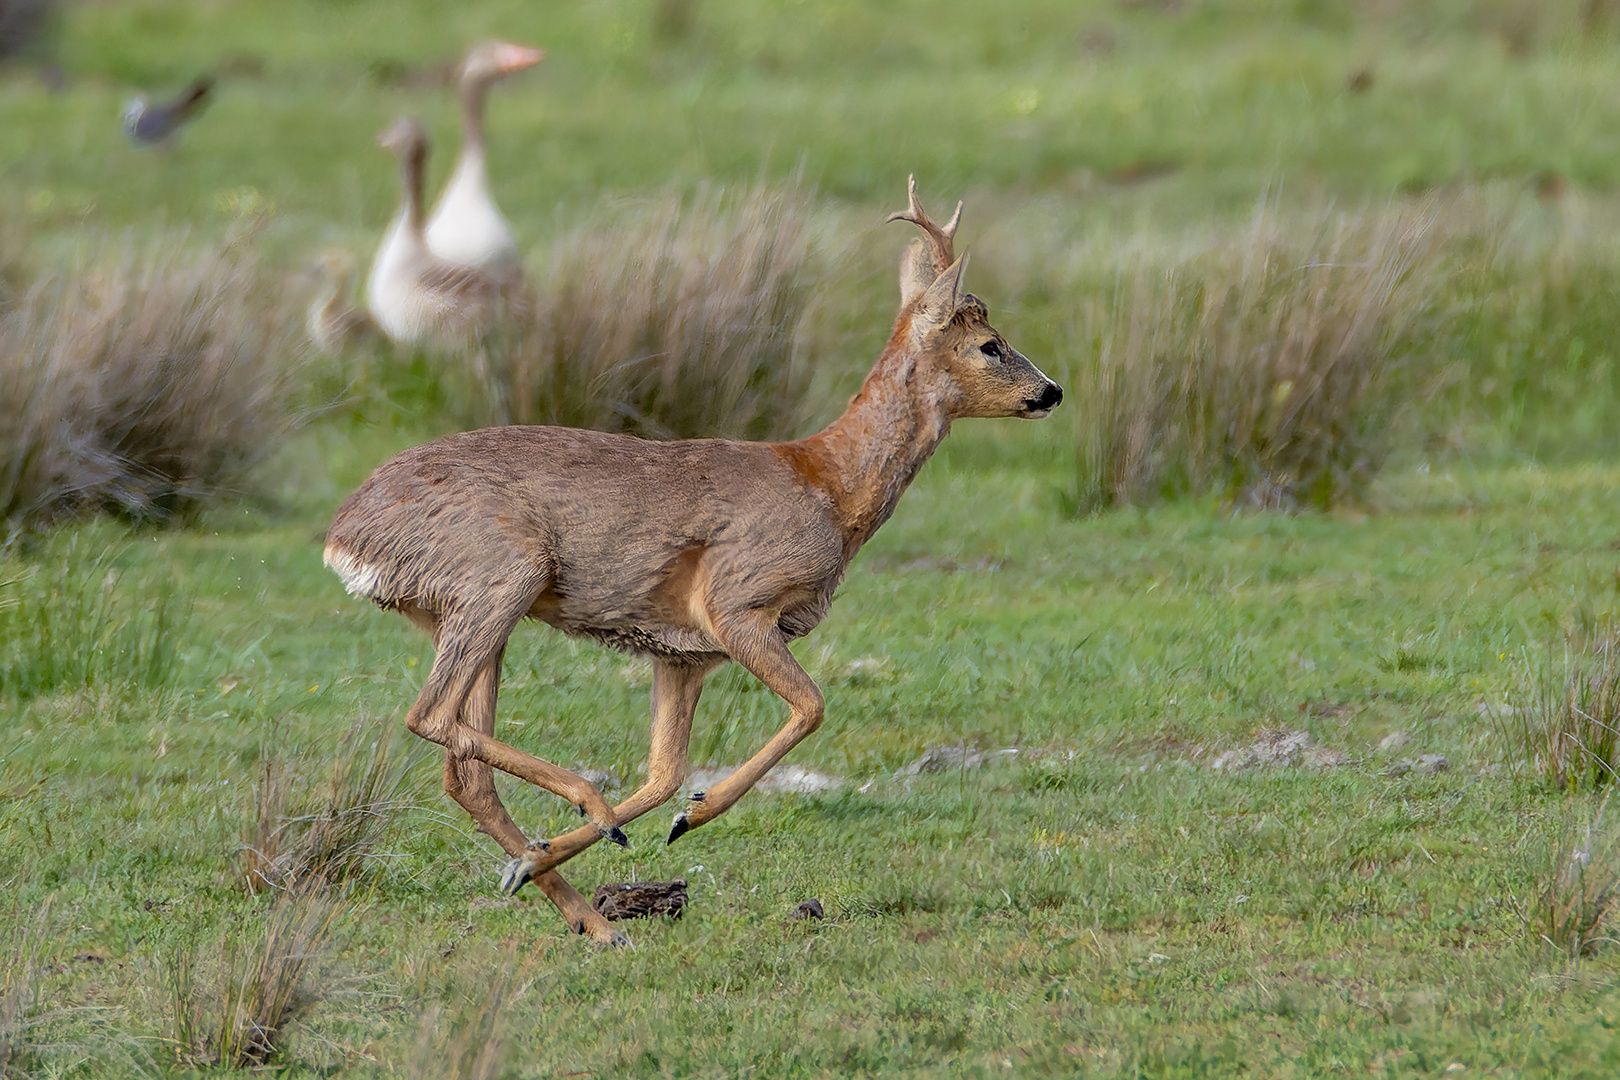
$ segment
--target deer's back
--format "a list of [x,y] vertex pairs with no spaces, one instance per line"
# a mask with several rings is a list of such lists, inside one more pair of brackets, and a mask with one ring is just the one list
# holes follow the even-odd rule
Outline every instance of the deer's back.
[[534,583],[533,615],[566,630],[659,656],[718,652],[704,612],[777,606],[790,637],[805,633],[822,617],[843,569],[843,537],[832,523],[826,498],[806,486],[766,444],[710,440],[659,442],[568,428],[504,427],[457,434],[402,452],[374,472],[339,509],[327,537],[327,561],[351,590],[387,607],[437,614]]

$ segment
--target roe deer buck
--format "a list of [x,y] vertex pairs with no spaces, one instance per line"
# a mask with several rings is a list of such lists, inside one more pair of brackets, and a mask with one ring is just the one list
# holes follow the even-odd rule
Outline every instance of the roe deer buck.
[[[620,826],[667,802],[686,776],[689,733],[704,678],[725,660],[737,661],[790,706],[787,725],[739,769],[678,812],[668,842],[722,814],[823,720],[823,695],[787,648],[821,621],[853,556],[890,515],[904,490],[959,417],[1045,417],[1063,392],[989,326],[984,303],[961,289],[966,258],[952,253],[960,209],[943,228],[928,219],[910,182],[908,209],[887,219],[911,221],[927,235],[909,244],[900,266],[901,307],[889,342],[842,416],[817,435],[780,445],[712,439],[667,442],[557,427],[500,427],[453,435],[401,453],[375,471],[339,509],[326,539],[325,560],[351,592],[403,613],[434,635],[436,659],[406,722],[411,731],[445,747],[444,788],[511,857],[501,884],[510,893],[532,878],[574,929],[607,944],[623,940],[554,869],[603,837],[627,844]],[[524,616],[652,658],[654,666],[647,782],[616,807],[579,776],[492,737],[504,646]],[[530,843],[496,795],[494,768],[567,798],[590,823],[561,836]]]

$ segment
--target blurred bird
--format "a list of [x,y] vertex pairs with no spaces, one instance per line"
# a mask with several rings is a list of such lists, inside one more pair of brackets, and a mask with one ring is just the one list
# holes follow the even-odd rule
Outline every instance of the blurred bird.
[[368,305],[379,328],[391,341],[410,344],[437,335],[477,332],[493,321],[502,301],[502,285],[496,278],[477,267],[452,263],[431,253],[424,238],[423,176],[428,148],[426,132],[416,119],[402,118],[378,137],[378,145],[400,158],[404,197],[399,211],[375,256],[367,283]]
[[123,117],[126,132],[133,143],[138,147],[167,145],[176,131],[204,107],[214,85],[212,77],[204,75],[199,77],[172,102],[153,105],[145,95],[139,94],[130,99],[124,110]]
[[540,63],[545,53],[534,48],[497,41],[473,47],[460,67],[457,79],[463,114],[463,140],[457,164],[425,228],[426,243],[435,255],[449,262],[478,267],[510,286],[522,280],[522,263],[512,231],[494,200],[489,187],[484,126],[485,98],[490,87],[502,78]]
[[355,271],[354,257],[347,251],[333,250],[324,253],[312,272],[319,282],[318,292],[309,309],[306,324],[311,339],[321,353],[332,356],[340,355],[349,349],[360,345],[379,332],[370,315],[354,307],[349,301],[350,287]]

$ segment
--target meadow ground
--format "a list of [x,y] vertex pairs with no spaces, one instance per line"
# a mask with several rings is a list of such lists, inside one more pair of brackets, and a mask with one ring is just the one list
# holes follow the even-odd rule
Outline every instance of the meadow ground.
[[[407,623],[347,597],[319,559],[331,509],[387,453],[451,427],[452,417],[379,356],[343,408],[320,410],[262,469],[256,493],[167,528],[97,520],[16,536],[0,558],[0,921],[0,1069],[55,1077],[208,1071],[201,1028],[266,927],[270,898],[244,890],[242,847],[265,818],[266,776],[281,777],[289,815],[317,804],[335,765],[369,758],[374,741],[408,756],[404,782],[350,882],[271,1061],[282,1076],[466,1077],[587,1075],[1610,1076],[1620,1062],[1614,946],[1574,956],[1539,937],[1544,893],[1583,851],[1598,875],[1613,831],[1580,832],[1605,806],[1601,782],[1558,792],[1532,774],[1512,733],[1534,677],[1613,622],[1620,599],[1612,296],[1617,42],[1604,5],[1266,3],[942,5],[589,4],[564,13],[519,6],[351,3],[98,3],[65,7],[57,47],[70,87],[51,94],[23,67],[0,73],[0,184],[30,272],[161,239],[208,246],[241,228],[289,276],[324,244],[369,245],[392,205],[392,173],[369,139],[397,111],[420,108],[448,136],[453,110],[419,74],[488,32],[549,46],[547,65],[494,101],[499,194],[523,237],[543,252],[576,216],[675,189],[801,176],[815,200],[811,227],[844,277],[820,285],[837,344],[805,416],[835,410],[886,332],[901,234],[871,228],[915,169],[930,192],[966,194],[976,279],[1008,337],[1069,384],[1071,400],[1048,422],[961,424],[853,568],[827,621],[795,651],[828,695],[827,723],[789,761],[840,781],[816,794],[751,794],[726,817],[664,848],[664,811],[631,825],[628,851],[599,845],[566,868],[575,883],[686,877],[692,902],[680,921],[629,924],[634,950],[596,950],[531,895],[498,899],[499,854],[438,791],[439,765],[399,724],[431,655]],[[1132,257],[1163,266],[1242,228],[1259,201],[1308,217],[1326,204],[1412,204],[1475,199],[1495,243],[1464,245],[1418,341],[1440,358],[1376,481],[1328,513],[1232,513],[1214,493],[1076,515],[1086,359],[1108,335],[1094,319]],[[502,698],[503,733],[519,746],[635,784],[645,758],[645,665],[532,626],[514,636]],[[168,157],[127,151],[112,119],[126,91],[222,64],[230,71],[218,103]],[[736,670],[711,678],[693,738],[694,765],[735,764],[777,730],[781,704]],[[514,817],[538,835],[573,825],[567,808],[505,784]],[[906,767],[938,747],[1017,752],[912,775]],[[789,917],[814,896],[826,920]]]

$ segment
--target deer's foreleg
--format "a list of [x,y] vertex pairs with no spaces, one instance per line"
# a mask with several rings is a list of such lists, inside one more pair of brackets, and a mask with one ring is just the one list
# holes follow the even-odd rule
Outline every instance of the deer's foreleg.
[[[687,774],[690,731],[703,681],[713,664],[693,665],[660,661],[655,665],[651,699],[651,736],[647,782],[614,808],[615,819],[622,825],[669,801]],[[515,856],[503,877],[503,891],[514,892],[527,880],[548,871],[585,850],[601,837],[593,828],[585,827],[531,846]]]
[[788,703],[791,712],[787,724],[758,752],[723,781],[707,791],[694,793],[687,807],[676,815],[667,843],[673,843],[678,837],[724,813],[798,743],[819,728],[824,714],[824,700],[819,688],[793,657],[773,619],[750,613],[749,617],[732,620],[716,620],[716,634],[732,658]]

